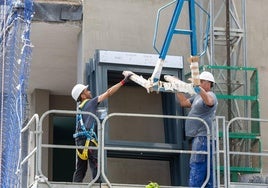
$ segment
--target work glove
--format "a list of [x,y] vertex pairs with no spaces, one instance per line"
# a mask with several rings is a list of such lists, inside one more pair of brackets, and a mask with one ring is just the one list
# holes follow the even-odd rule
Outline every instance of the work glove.
[[195,92],[198,94],[200,94],[201,90],[200,86],[195,86],[193,87]]
[[130,74],[124,74],[125,77],[124,78],[120,83],[122,84],[120,85],[124,85],[130,81],[130,77],[133,75],[129,73]]

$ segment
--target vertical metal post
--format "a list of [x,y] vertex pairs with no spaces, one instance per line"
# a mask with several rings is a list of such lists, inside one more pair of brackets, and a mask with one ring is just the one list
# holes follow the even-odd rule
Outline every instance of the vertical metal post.
[[195,4],[194,0],[190,0],[188,4],[189,8],[189,14],[190,30],[192,31],[190,35],[191,37],[190,36],[191,48],[191,54],[192,56],[196,56],[197,54],[197,44],[196,27],[195,10]]
[[214,13],[215,15],[214,10],[214,0],[210,0],[210,22],[211,26],[209,27],[211,27],[210,32],[210,41],[209,39],[210,45],[210,54],[209,59],[210,57],[209,65],[214,65],[215,59],[214,41]]
[[[246,5],[245,1],[241,1],[242,13],[242,28],[244,29],[243,36],[242,46],[243,48],[243,56],[244,54],[243,61],[243,66],[246,67],[247,67],[247,40],[246,29],[247,31],[246,22]],[[247,71],[245,71],[244,74],[244,79],[246,82],[244,91],[244,95],[245,95],[249,94],[247,93],[249,88],[248,87],[248,80]],[[246,117],[250,117],[249,108],[249,101],[246,100],[245,102],[244,113]]]
[[[227,66],[229,66],[231,65],[230,50],[230,16],[229,11],[230,7],[229,0],[226,0],[226,56]],[[231,83],[231,72],[228,68],[227,73],[227,94],[230,95],[231,95],[232,90]],[[231,109],[232,111],[231,106],[232,104],[230,99],[228,99],[228,120],[230,120],[232,118]]]
[[[224,125],[223,128],[223,150],[225,151],[224,154],[224,186],[225,188],[229,187],[230,178],[229,174],[230,176],[229,166],[230,168],[229,154],[230,153],[226,151],[229,151],[229,131],[228,133],[229,126],[225,126],[225,124],[222,125]],[[230,121],[229,119],[228,121]]]

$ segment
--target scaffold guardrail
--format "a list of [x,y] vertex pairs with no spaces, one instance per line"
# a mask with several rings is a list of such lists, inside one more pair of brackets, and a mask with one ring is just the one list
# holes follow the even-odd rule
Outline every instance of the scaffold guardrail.
[[[229,140],[233,138],[230,137],[230,127],[237,121],[249,121],[268,122],[268,119],[263,119],[239,117],[234,118],[228,122],[226,127],[225,116],[216,116],[216,127],[210,132],[209,128],[205,121],[199,118],[188,117],[184,116],[163,115],[151,114],[119,113],[112,113],[107,115],[101,123],[97,116],[89,112],[84,112],[61,110],[51,110],[44,113],[39,120],[38,116],[36,115],[32,118],[26,126],[22,129],[21,134],[27,130],[35,119],[36,123],[36,130],[32,132],[36,135],[36,145],[31,152],[29,152],[27,156],[21,160],[21,165],[25,164],[34,154],[36,155],[35,176],[35,181],[38,182],[46,183],[48,187],[53,187],[47,177],[42,173],[42,149],[47,148],[78,149],[82,149],[86,148],[98,150],[98,159],[99,161],[97,169],[97,175],[86,187],[91,187],[96,182],[99,177],[102,177],[106,186],[111,187],[116,184],[111,183],[107,176],[105,167],[106,161],[105,155],[107,150],[115,151],[152,152],[191,154],[193,153],[198,154],[204,154],[209,155],[212,151],[215,160],[210,161],[208,157],[207,171],[207,177],[202,187],[205,187],[206,183],[208,182],[210,170],[210,163],[214,162],[214,177],[217,183],[216,187],[233,187],[237,185],[242,186],[248,186],[248,183],[232,182],[230,177],[231,173],[230,155],[246,155],[253,156],[268,157],[268,153],[262,151],[258,152],[246,152],[230,151],[230,144]],[[112,117],[124,117],[147,118],[159,118],[184,119],[194,119],[202,122],[207,128],[207,143],[209,146],[210,139],[215,140],[215,150],[210,151],[210,147],[205,151],[178,150],[174,149],[157,149],[142,147],[135,147],[109,146],[105,145],[105,136],[108,126],[110,126],[108,122]],[[51,114],[63,114],[76,115],[77,113],[90,115],[96,120],[98,128],[99,143],[98,146],[93,146],[87,147],[81,146],[59,145],[42,143],[43,131],[43,123],[44,119]],[[221,138],[223,141],[223,149],[221,150],[219,145],[220,143],[219,138],[220,140],[219,134],[214,134],[219,132],[219,125],[222,126],[223,135]],[[224,175],[223,181],[221,184],[220,169],[220,161],[223,161],[224,169],[223,171]],[[220,160],[220,154],[223,154],[223,159]],[[254,187],[254,184],[249,184],[253,187]],[[260,186],[260,184],[256,184],[256,186]],[[171,186],[163,186],[166,187],[173,187]]]
[[[143,117],[152,118],[160,118],[179,119],[193,119],[202,122],[205,126],[207,130],[207,145],[209,146],[211,137],[212,137],[210,132],[209,127],[205,121],[203,119],[195,117],[180,116],[168,115],[145,114],[130,113],[112,113],[105,117],[105,118],[102,123],[102,135],[106,134],[105,133],[106,128],[107,124],[106,124],[109,119],[113,117],[135,117],[139,118]],[[205,154],[209,156],[210,156],[210,148],[211,147],[207,147],[207,151],[193,151],[189,150],[159,149],[145,148],[135,147],[137,148],[131,147],[111,147],[105,146],[105,138],[103,135],[101,143],[102,145],[101,150],[102,150],[101,154],[102,154],[101,160],[104,161],[105,159],[105,151],[108,150],[125,151],[152,152],[172,153],[176,153],[193,154],[191,153],[198,154]],[[102,166],[101,170],[102,176],[109,187],[113,187],[111,183],[108,179],[105,173],[105,168],[104,163],[103,161],[101,166]],[[211,160],[210,162],[210,157],[208,157],[207,168],[207,175],[205,180],[202,186],[200,187],[205,187],[209,179],[210,175],[210,166]]]
[[[253,156],[268,157],[268,153],[266,152],[261,151],[257,152],[245,151],[247,152],[234,151],[230,151],[230,131],[229,131],[231,127],[232,126],[238,121],[257,122],[268,122],[268,119],[249,118],[245,117],[237,117],[230,120],[224,130],[225,133],[226,131],[226,137],[224,140],[226,148],[224,158],[226,159],[226,163],[225,174],[226,174],[225,187],[237,186],[237,183],[231,181],[231,172],[230,155],[242,155]],[[248,186],[249,184],[242,183],[244,184],[242,185]],[[261,183],[262,182],[258,183],[261,184]],[[257,182],[256,184],[258,184]]]

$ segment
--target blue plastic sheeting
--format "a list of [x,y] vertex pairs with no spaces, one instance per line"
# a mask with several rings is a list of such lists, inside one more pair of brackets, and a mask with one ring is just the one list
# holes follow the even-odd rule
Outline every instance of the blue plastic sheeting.
[[22,177],[23,170],[20,162],[22,157],[21,142],[22,138],[20,132],[22,128],[27,120],[28,115],[27,88],[28,82],[32,48],[30,41],[31,21],[33,14],[33,4],[32,0],[17,1],[5,0],[0,2],[0,21],[1,25],[0,42],[0,47],[1,51],[0,56],[0,84],[0,141],[1,152],[0,155],[0,182],[1,188],[12,187],[24,187]]

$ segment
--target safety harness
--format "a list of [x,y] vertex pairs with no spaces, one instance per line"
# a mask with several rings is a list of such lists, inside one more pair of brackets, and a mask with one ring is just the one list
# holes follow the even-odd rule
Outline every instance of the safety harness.
[[87,138],[85,144],[85,148],[84,148],[82,153],[80,153],[78,149],[76,149],[77,153],[78,156],[83,160],[87,160],[88,158],[88,149],[90,142],[94,143],[96,147],[97,145],[98,147],[98,141],[96,133],[94,132],[94,128],[95,126],[93,121],[91,128],[89,129],[91,130],[86,130],[86,128],[83,122],[82,116],[83,115],[79,114],[77,116],[77,121],[78,121],[76,126],[78,126],[80,124],[82,131],[78,132],[74,134],[73,135],[74,138],[81,137],[83,137],[82,136]]

